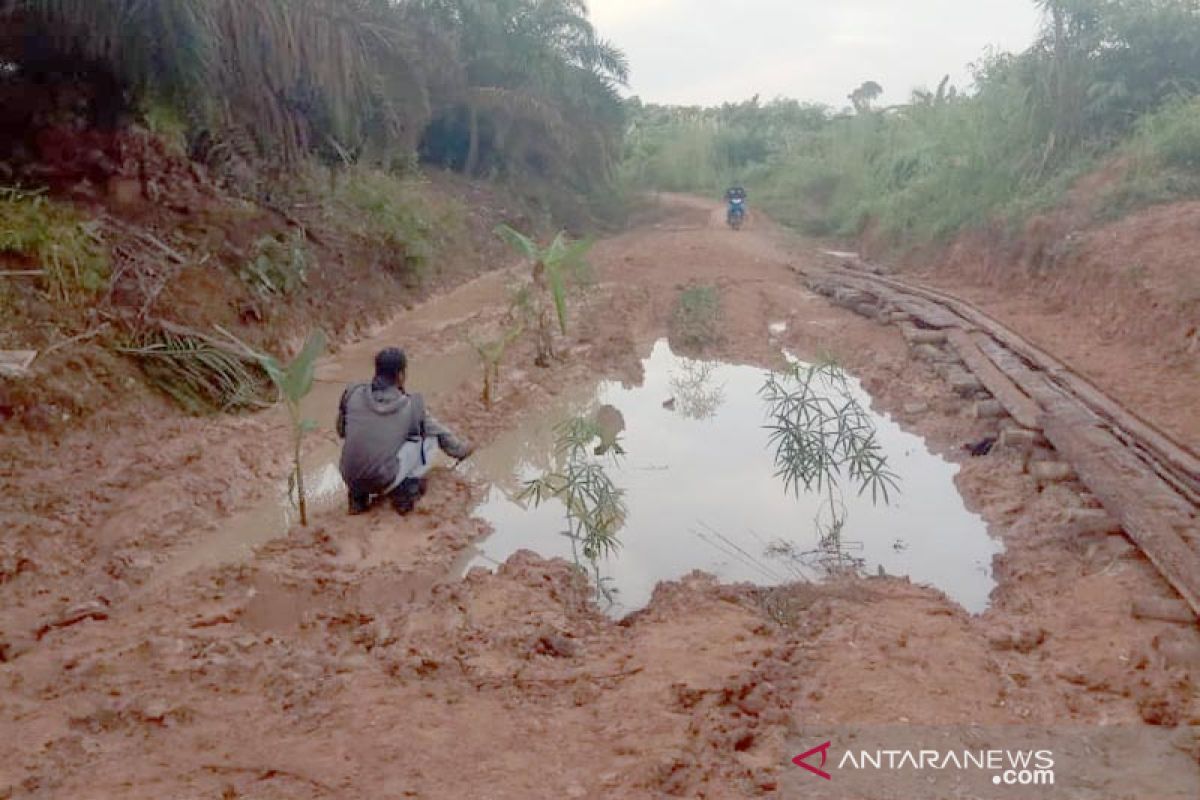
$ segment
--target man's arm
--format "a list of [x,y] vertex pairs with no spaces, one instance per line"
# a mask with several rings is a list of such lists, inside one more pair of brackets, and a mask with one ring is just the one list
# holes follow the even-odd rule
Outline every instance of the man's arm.
[[345,389],[339,402],[338,416],[336,422],[336,430],[339,438],[345,439],[346,431],[346,415],[348,399],[353,387]]
[[474,446],[456,436],[451,430],[430,414],[426,413],[424,419],[424,435],[437,438],[440,449],[448,455],[459,460],[464,459],[471,455],[474,450]]

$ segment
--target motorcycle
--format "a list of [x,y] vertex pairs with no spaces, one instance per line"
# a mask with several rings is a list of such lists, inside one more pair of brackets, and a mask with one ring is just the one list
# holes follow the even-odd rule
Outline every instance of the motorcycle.
[[727,224],[735,231],[740,230],[744,224],[746,215],[745,198],[736,197],[730,199],[729,206],[727,213]]

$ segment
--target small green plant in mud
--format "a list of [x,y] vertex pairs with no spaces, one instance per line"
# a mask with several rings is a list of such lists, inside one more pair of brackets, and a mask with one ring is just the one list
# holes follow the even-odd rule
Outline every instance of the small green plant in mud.
[[481,341],[468,336],[468,340],[477,353],[483,368],[481,399],[485,406],[490,408],[499,382],[500,364],[508,347],[521,335],[524,329],[523,324],[519,320],[513,325],[505,329],[497,338]]
[[35,269],[40,270],[49,296],[55,301],[72,305],[80,305],[104,288],[110,270],[109,260],[100,237],[98,223],[84,221],[71,209],[52,202],[43,195],[0,186],[0,254],[10,254],[29,261]]
[[258,354],[258,360],[278,391],[279,397],[287,409],[291,423],[293,451],[293,468],[289,484],[289,495],[294,488],[296,496],[301,525],[307,526],[307,507],[301,459],[301,450],[304,436],[317,428],[317,422],[303,417],[301,402],[311,391],[315,378],[316,362],[326,347],[326,338],[322,332],[318,331],[309,336],[303,348],[290,363],[285,365],[273,357],[265,354]]
[[495,229],[495,233],[531,264],[532,292],[526,297],[538,335],[536,364],[548,367],[553,356],[553,335],[550,306],[552,305],[562,335],[567,334],[567,294],[569,285],[586,283],[590,278],[590,266],[586,259],[586,255],[594,243],[590,240],[571,241],[561,231],[548,246],[542,247],[529,237],[502,223]]
[[[621,546],[617,534],[624,523],[626,514],[622,490],[615,485],[606,469],[604,461],[596,456],[597,451],[603,452],[613,465],[624,451],[617,443],[615,434],[604,430],[595,419],[578,417],[561,424],[557,429],[556,453],[561,466],[527,483],[518,500],[532,502],[536,507],[552,499],[560,501],[565,508],[567,530],[563,533],[570,539],[577,569],[586,572],[581,556],[588,562],[596,582],[596,596],[613,603],[615,597],[600,574],[599,561],[617,550]],[[598,438],[602,444],[599,449],[592,446]]]
[[265,297],[289,295],[306,284],[308,274],[313,265],[313,259],[306,245],[305,233],[294,229],[288,236],[282,238],[271,236],[263,237],[255,243],[253,256],[239,271],[240,279],[261,296]]
[[671,326],[672,341],[684,349],[693,351],[702,350],[720,341],[719,325],[721,313],[719,294],[716,286],[706,285],[698,285],[686,288],[681,292],[672,317]]
[[898,478],[888,467],[886,455],[882,451],[871,416],[852,393],[845,372],[830,359],[811,365],[791,363],[782,371],[770,373],[760,393],[768,406],[767,428],[778,476],[784,481],[786,491],[799,496],[802,491],[824,493],[826,501],[817,516],[818,549],[802,552],[789,542],[779,542],[769,547],[768,554],[817,565],[834,572],[861,568],[861,561],[848,553],[855,543],[843,540],[847,512],[840,498],[842,482],[847,480],[856,487],[860,495],[870,491],[873,502],[889,502],[889,493],[898,490]]

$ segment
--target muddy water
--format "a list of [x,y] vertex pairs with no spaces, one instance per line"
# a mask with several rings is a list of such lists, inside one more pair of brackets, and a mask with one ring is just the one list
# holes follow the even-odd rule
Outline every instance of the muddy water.
[[[821,495],[789,496],[776,476],[764,426],[764,404],[758,394],[765,377],[761,368],[691,361],[674,355],[665,342],[659,342],[645,362],[645,384],[635,387],[605,382],[564,393],[559,404],[481,451],[470,464],[475,475],[493,487],[477,513],[496,529],[465,568],[495,565],[520,548],[570,558],[571,544],[564,536],[563,506],[555,502],[531,509],[516,500],[523,483],[554,465],[554,424],[569,417],[593,413],[605,403],[617,407],[626,422],[621,442],[627,454],[610,473],[625,495],[628,517],[620,535],[622,549],[601,567],[618,594],[620,612],[644,606],[657,583],[700,569],[728,580],[768,585],[803,577],[819,577],[811,564],[767,554],[770,543],[784,540],[800,553],[818,548],[814,519],[826,502]],[[957,467],[930,452],[920,438],[907,433],[887,417],[875,416],[879,439],[902,488],[889,505],[878,505],[849,491],[845,492],[846,524],[842,541],[849,556],[862,559],[869,575],[882,570],[938,587],[973,613],[985,609],[993,585],[989,564],[1002,547],[988,535],[982,519],[967,511],[953,481]],[[851,390],[865,406],[870,400],[855,380]]]
[[[404,346],[410,358],[407,385],[425,395],[435,409],[438,399],[469,380],[477,380],[480,368],[475,353],[465,342],[441,353],[423,351],[405,346],[414,341],[427,340],[451,328],[462,327],[503,293],[513,277],[511,270],[500,270],[486,275],[404,313],[356,343],[347,346],[318,363],[316,385],[302,406],[306,417],[318,422],[318,430],[311,435],[321,443],[306,454],[303,465],[310,516],[345,506],[344,487],[337,467],[340,445],[334,432],[338,401],[346,384],[371,379],[374,355],[383,347]],[[179,554],[158,573],[164,581],[198,568],[248,560],[256,547],[286,534],[299,515],[289,494],[286,475],[267,491],[263,502],[225,522],[220,529]]]

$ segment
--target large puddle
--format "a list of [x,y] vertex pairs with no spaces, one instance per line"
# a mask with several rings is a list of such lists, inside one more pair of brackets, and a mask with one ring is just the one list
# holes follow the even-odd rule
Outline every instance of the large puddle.
[[[626,425],[620,442],[627,453],[609,473],[624,495],[627,512],[618,553],[601,562],[601,572],[616,592],[615,610],[624,612],[646,605],[656,584],[700,569],[726,580],[768,585],[821,576],[812,563],[767,551],[784,541],[797,553],[819,550],[815,520],[829,501],[822,493],[788,494],[777,476],[765,429],[764,370],[745,366],[698,362],[676,356],[664,341],[657,343],[645,363],[645,382],[636,388],[609,381],[564,392],[559,403],[478,453],[469,463],[474,474],[492,487],[477,513],[496,529],[465,567],[493,566],[523,548],[548,556],[572,557],[572,542],[564,536],[564,507],[554,499],[536,508],[518,499],[525,482],[555,466],[555,425],[565,419],[593,414],[605,404],[619,409]],[[929,451],[920,438],[907,433],[887,417],[872,414],[879,441],[900,486],[886,506],[845,487],[841,549],[869,575],[882,571],[938,587],[972,613],[985,610],[994,583],[989,565],[1001,549],[979,517],[967,511],[953,481],[957,467]],[[849,391],[867,408],[870,399],[852,378]]]

